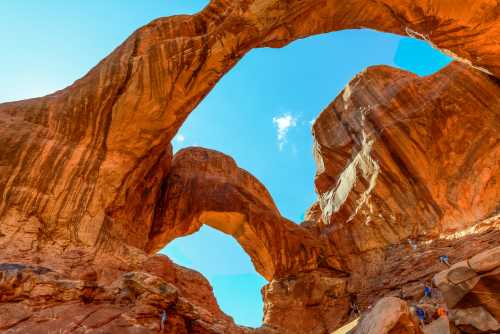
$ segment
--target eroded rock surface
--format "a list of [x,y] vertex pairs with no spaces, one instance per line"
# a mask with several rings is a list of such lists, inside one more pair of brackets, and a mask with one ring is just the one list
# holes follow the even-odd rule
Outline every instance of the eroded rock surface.
[[263,290],[263,297],[265,302],[264,317],[264,323],[271,328],[275,328],[280,333],[330,333],[344,324],[355,315],[351,308],[352,300],[347,290],[348,278],[332,271],[321,271],[305,272],[285,278],[272,280]]
[[[198,15],[161,18],[139,29],[88,74],[66,89],[41,98],[0,105],[0,330],[13,332],[142,333],[158,332],[161,312],[168,310],[167,333],[327,333],[353,319],[354,305],[362,311],[381,297],[395,295],[411,300],[419,298],[423,283],[443,268],[436,259],[445,252],[454,264],[499,244],[498,209],[499,144],[500,8],[498,1],[352,0],[252,0],[232,1],[214,0]],[[426,39],[468,65],[453,64],[432,77],[420,78],[406,72],[385,67],[372,68],[357,76],[314,125],[319,169],[316,185],[321,200],[308,211],[308,221],[298,226],[282,218],[264,187],[226,155],[202,149],[188,149],[173,157],[170,142],[184,120],[223,75],[251,49],[259,47],[281,47],[294,40],[318,33],[364,27]],[[167,259],[149,256],[174,238],[196,232],[205,223],[233,236],[249,254],[257,270],[271,282],[265,289],[265,326],[257,331],[239,327],[220,311],[207,281],[198,274],[170,263]],[[396,321],[380,325],[376,317],[367,315],[368,328],[412,333],[412,322],[405,307],[395,309]],[[488,313],[496,318],[496,303],[481,299],[481,305],[467,304],[455,314],[463,329],[471,315]],[[489,272],[466,295],[475,296],[490,290],[498,275]]]
[[[408,302],[397,298],[390,297],[380,299],[373,308],[364,315],[358,325],[354,328],[353,333],[421,333],[430,334],[491,333],[496,333],[500,331],[498,308],[500,289],[498,282],[498,276],[500,269],[499,246],[490,249],[465,260],[452,265],[451,267],[436,274],[433,279],[434,291],[431,297],[423,298],[418,302],[410,302],[414,306],[409,307]],[[420,328],[414,309],[416,305],[426,311],[425,325]],[[430,309],[434,309],[439,306],[446,310],[444,314],[434,314]]]
[[175,238],[196,232],[204,223],[234,237],[251,257],[257,271],[269,280],[278,277],[317,269],[321,267],[334,270],[341,270],[338,258],[330,247],[325,243],[326,239],[320,239],[312,232],[283,218],[276,207],[271,197],[263,185],[247,172],[239,168],[232,158],[218,152],[200,148],[192,148],[179,151],[175,156],[170,171],[162,186],[161,203],[155,213],[157,217],[151,231],[149,248],[156,251]]
[[158,200],[160,182],[168,172],[171,154],[169,143],[187,116],[225,73],[253,47],[282,46],[296,39],[315,34],[344,29],[364,27],[429,39],[440,48],[449,50],[465,61],[498,76],[500,13],[498,2],[490,0],[441,1],[437,2],[406,0],[367,1],[321,0],[293,1],[259,0],[230,1],[214,0],[198,15],[160,18],[141,28],[85,76],[67,88],[45,97],[0,105],[0,164],[2,168],[0,176],[0,212],[1,218],[0,245],[12,244],[12,240],[24,240],[28,247],[40,247],[49,244],[61,247],[77,243],[113,248],[120,242],[145,249],[153,221],[152,208]]
[[[386,67],[372,67],[357,76],[338,97],[317,119],[313,128],[315,140],[314,152],[318,167],[316,186],[320,202],[310,210],[307,219],[315,221],[322,234],[326,234],[340,254],[347,271],[352,273],[355,290],[375,290],[388,285],[394,289],[405,280],[411,282],[429,275],[430,270],[437,272],[435,265],[437,258],[444,252],[463,259],[476,254],[498,240],[498,219],[493,218],[498,212],[499,189],[497,182],[500,176],[498,165],[500,158],[500,87],[495,79],[463,65],[455,63],[432,76],[420,78],[408,72]],[[453,245],[458,240],[469,235],[479,236],[484,231],[484,239],[471,242],[464,253],[455,248],[430,252],[433,243]]]
[[353,331],[354,334],[418,334],[422,333],[417,321],[415,321],[414,317],[405,301],[394,297],[388,297],[382,299],[376,303],[372,310],[363,317],[360,322]]
[[116,268],[114,280],[108,284],[108,277],[97,275],[76,279],[45,267],[10,263],[0,263],[0,329],[12,333],[155,333],[159,332],[162,314],[165,310],[168,316],[163,333],[245,333],[245,329],[235,326],[232,320],[220,311],[208,282],[199,273],[177,266],[163,256],[148,257],[138,268]]
[[458,262],[445,271],[441,272],[434,277],[434,284],[440,289],[447,304],[450,309],[450,319],[460,328],[466,333],[483,332],[491,332],[500,331],[500,247],[497,247],[481,253],[465,261]]
[[365,251],[409,238],[430,237],[465,229],[476,222],[492,216],[497,213],[500,190],[496,183],[500,175],[497,164],[500,159],[500,87],[495,80],[468,67],[454,63],[431,77],[420,78],[408,72],[387,67],[371,67],[354,78],[337,99],[319,116],[314,125],[315,152],[318,168],[316,183],[324,223],[346,227],[354,239],[356,250]]

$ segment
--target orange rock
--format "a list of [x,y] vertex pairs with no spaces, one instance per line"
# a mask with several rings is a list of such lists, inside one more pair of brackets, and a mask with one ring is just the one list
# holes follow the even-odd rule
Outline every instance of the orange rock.
[[406,302],[397,298],[392,297],[388,297],[380,300],[369,313],[362,317],[359,323],[353,330],[353,334],[418,334],[422,333],[419,325],[415,320]]
[[171,154],[169,143],[187,116],[225,73],[252,48],[270,46],[279,47],[299,38],[331,31],[364,27],[428,39],[438,47],[456,54],[460,59],[496,76],[500,75],[498,60],[499,55],[500,15],[496,2],[489,0],[440,1],[390,0],[382,2],[354,0],[231,1],[213,0],[201,13],[191,16],[178,16],[158,19],[138,30],[86,75],[69,87],[45,97],[0,105],[0,185],[1,245],[14,239],[24,250],[47,245],[47,235],[59,248],[76,243],[114,249],[120,241],[138,248],[146,248],[155,204],[160,192],[159,185],[168,172]]
[[[326,110],[322,112],[314,124],[315,152],[318,168],[316,184],[321,212],[321,224],[329,225],[320,229],[329,236],[331,242],[341,255],[348,271],[359,273],[359,280],[384,275],[389,280],[394,280],[382,271],[393,247],[409,249],[412,254],[419,243],[427,243],[440,238],[458,238],[474,232],[474,227],[478,222],[487,220],[496,214],[500,190],[495,181],[500,178],[498,163],[500,156],[500,142],[498,106],[500,102],[500,87],[495,79],[465,66],[455,63],[432,76],[421,78],[407,72],[386,67],[373,67],[358,75]],[[395,263],[404,261],[405,253],[393,253]],[[428,264],[424,260],[422,270],[427,270]],[[415,275],[415,268],[409,274]]]
[[[0,303],[9,318],[0,317],[0,328],[19,333],[73,332],[120,333],[149,333],[158,331],[160,313],[169,308],[169,333],[251,333],[249,329],[239,327],[220,311],[206,279],[161,257],[147,258],[174,238],[192,233],[205,223],[233,236],[249,254],[257,270],[271,282],[264,290],[267,324],[256,333],[297,333],[333,330],[349,319],[349,303],[356,298],[362,309],[379,298],[412,284],[406,291],[417,291],[421,283],[443,268],[435,260],[445,248],[453,260],[463,260],[499,242],[497,221],[488,220],[498,207],[499,116],[500,14],[497,2],[489,0],[437,1],[411,0],[368,1],[364,0],[251,0],[233,1],[213,0],[200,14],[157,19],[138,30],[79,81],[65,89],[41,98],[0,104]],[[385,67],[372,68],[357,77],[315,124],[316,154],[320,163],[316,185],[322,201],[311,208],[304,224],[298,226],[282,218],[263,185],[221,153],[199,149],[184,150],[172,158],[171,140],[188,115],[212,88],[250,49],[261,47],[281,47],[294,40],[319,33],[362,27],[423,38],[471,66],[454,64],[434,76],[419,78],[409,73]],[[411,327],[405,316],[393,323]],[[291,322],[284,317],[289,312],[294,317]]]
[[175,238],[196,232],[204,223],[234,237],[250,256],[257,271],[269,280],[276,277],[319,268],[342,269],[332,250],[319,238],[308,230],[281,217],[271,197],[263,185],[247,172],[237,167],[233,159],[218,152],[200,148],[190,148],[180,151],[175,155],[169,175],[162,187],[163,191],[150,235],[149,251],[156,251]]

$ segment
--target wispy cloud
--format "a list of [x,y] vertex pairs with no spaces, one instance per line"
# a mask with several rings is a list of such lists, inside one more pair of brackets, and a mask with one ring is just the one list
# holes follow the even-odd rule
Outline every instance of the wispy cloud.
[[287,143],[287,137],[289,129],[295,127],[297,124],[297,117],[296,117],[289,113],[286,113],[272,119],[273,123],[277,129],[278,147],[280,151],[283,150],[284,145]]
[[180,143],[181,143],[185,141],[185,136],[181,134],[179,134],[173,139],[176,141]]

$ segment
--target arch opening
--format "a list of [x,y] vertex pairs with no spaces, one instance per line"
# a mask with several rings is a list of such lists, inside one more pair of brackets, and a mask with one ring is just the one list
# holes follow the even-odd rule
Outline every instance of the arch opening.
[[[188,236],[176,239],[167,245],[161,252],[169,257],[176,263],[200,272],[210,283],[217,301],[222,311],[233,317],[236,323],[251,327],[258,327],[262,325],[263,311],[263,302],[261,294],[261,289],[267,282],[254,268],[249,256],[233,238],[212,227],[205,225],[197,232]],[[199,255],[202,248],[202,256]]]
[[[185,147],[200,145],[226,153],[237,161],[242,168],[249,171],[265,184],[283,215],[298,223],[304,220],[304,210],[316,200],[313,181],[316,168],[311,150],[312,145],[311,124],[319,113],[344,87],[357,73],[372,65],[384,64],[402,68],[422,76],[429,75],[448,65],[451,59],[430,46],[426,42],[370,30],[355,30],[330,33],[294,42],[282,49],[255,49],[248,55],[230,72],[218,84],[187,119],[173,141],[175,152]],[[206,225],[233,236],[242,245],[237,236],[247,221],[243,215],[212,211],[202,213],[198,219],[201,225]],[[198,243],[189,241],[192,236],[175,239],[161,251],[173,256],[175,247],[199,249],[193,256],[203,260],[204,255]],[[233,301],[215,288],[216,295],[224,311],[233,316],[239,324],[255,326],[257,321],[248,322],[238,315],[240,308],[222,306]],[[247,296],[258,299],[247,302],[244,311],[253,314],[253,319],[262,318],[261,295],[253,293]],[[367,49],[375,49],[371,54],[357,52],[354,46],[364,44]],[[265,252],[252,258],[270,258],[267,262],[272,264],[272,256]],[[176,262],[189,266],[189,260],[177,255]],[[412,58],[417,53],[423,62],[414,62]],[[339,71],[337,64],[342,64],[350,68]],[[217,245],[220,250],[227,246],[223,243]],[[272,272],[264,275],[272,278]],[[227,252],[231,252],[232,246],[228,247]],[[259,137],[251,136],[257,132]],[[192,268],[200,270],[194,264]],[[207,230],[205,226],[199,231]],[[247,255],[252,252],[246,249]],[[379,50],[378,45],[384,46]]]

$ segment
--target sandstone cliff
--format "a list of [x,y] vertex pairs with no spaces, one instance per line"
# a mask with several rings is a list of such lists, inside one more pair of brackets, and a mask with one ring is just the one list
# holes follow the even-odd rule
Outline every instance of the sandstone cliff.
[[[314,151],[318,167],[315,183],[319,198],[319,213],[309,215],[339,252],[347,269],[359,278],[359,286],[377,284],[375,279],[366,281],[366,277],[390,277],[389,256],[405,249],[417,253],[422,245],[437,239],[445,239],[457,234],[471,232],[477,224],[498,214],[500,191],[497,182],[500,176],[498,165],[500,158],[500,87],[495,79],[465,66],[454,63],[431,77],[420,78],[407,72],[386,67],[373,67],[358,75],[329,107],[320,114],[313,127],[315,142]],[[411,272],[410,282],[417,273],[414,268]]]

